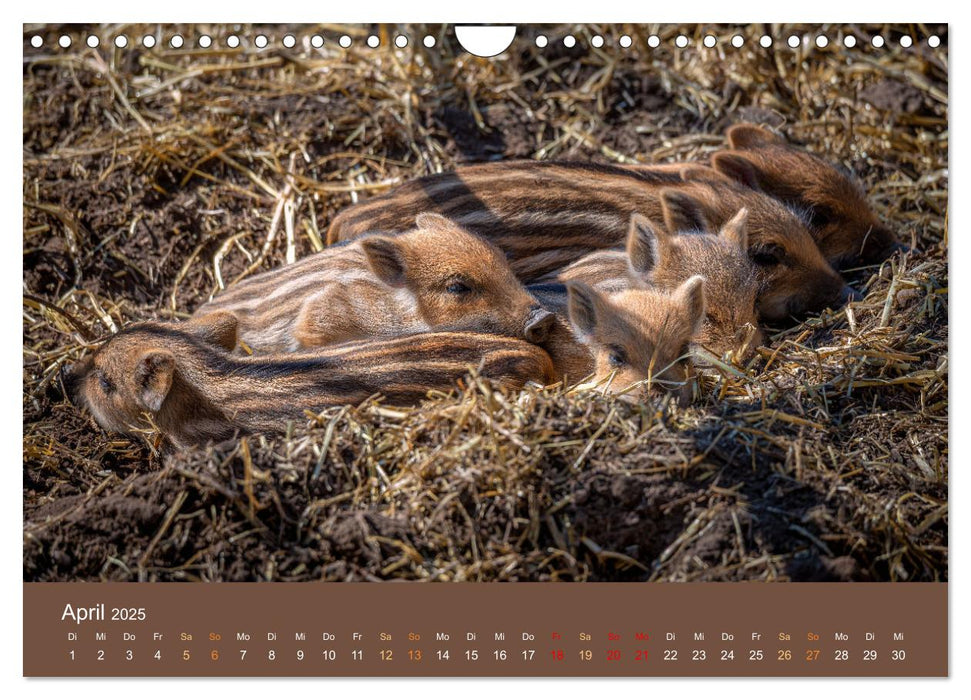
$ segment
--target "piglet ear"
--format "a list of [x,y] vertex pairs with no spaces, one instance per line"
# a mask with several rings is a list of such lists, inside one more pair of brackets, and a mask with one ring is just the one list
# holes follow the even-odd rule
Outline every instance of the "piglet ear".
[[233,350],[237,344],[238,320],[236,315],[227,311],[214,311],[201,316],[191,318],[186,322],[192,332],[206,342],[229,351]]
[[660,263],[662,243],[666,238],[667,234],[656,230],[647,217],[639,214],[633,214],[630,221],[626,247],[630,271],[636,277],[646,277]]
[[712,228],[703,202],[691,195],[676,189],[669,189],[661,190],[662,209],[665,225],[669,234],[674,235],[679,233],[696,232],[704,233],[709,232]]
[[705,309],[704,276],[696,275],[687,280],[678,287],[675,294],[688,318],[693,334],[699,332],[705,317]]
[[140,356],[136,364],[134,378],[137,402],[145,409],[156,414],[160,410],[172,386],[175,368],[175,356],[167,350],[149,350]]
[[722,228],[720,235],[746,253],[748,249],[748,232],[747,227],[748,209],[743,206]]
[[752,159],[741,153],[731,152],[720,152],[712,155],[712,165],[714,169],[723,175],[749,188],[757,190],[761,189],[763,180],[762,173],[757,163]]
[[592,287],[582,282],[575,281],[567,284],[568,300],[568,314],[572,324],[581,338],[593,338],[605,304],[603,297]]
[[752,149],[764,146],[786,144],[785,139],[777,134],[759,125],[748,123],[740,123],[729,128],[726,133],[729,144],[732,149]]
[[361,246],[366,256],[370,268],[381,281],[392,286],[403,286],[406,282],[406,265],[404,255],[400,245],[392,238],[381,236],[371,236],[361,240]]
[[711,168],[705,165],[694,163],[684,165],[678,169],[678,173],[681,179],[686,182],[697,181],[709,181],[713,179],[718,180],[718,173]]

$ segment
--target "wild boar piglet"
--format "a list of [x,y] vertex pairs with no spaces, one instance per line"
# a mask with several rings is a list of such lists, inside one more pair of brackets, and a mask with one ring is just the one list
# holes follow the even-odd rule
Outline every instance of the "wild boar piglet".
[[758,317],[758,301],[760,285],[756,268],[748,254],[747,210],[743,208],[716,234],[693,232],[671,236],[664,228],[654,226],[646,217],[636,216],[632,218],[627,247],[627,255],[632,276],[665,290],[672,290],[693,276],[702,275],[705,280],[705,320],[694,341],[719,357],[731,353],[737,361],[745,361],[764,340]]
[[644,395],[648,390],[673,392],[684,403],[690,400],[694,389],[694,372],[690,357],[690,343],[703,324],[705,313],[704,278],[695,275],[672,292],[663,292],[656,289],[629,289],[608,295],[582,282],[567,283],[569,317],[578,340],[586,346],[591,358],[593,382],[606,385],[610,392],[624,392],[633,397]]
[[749,256],[756,265],[760,283],[759,312],[762,321],[787,322],[811,312],[837,306],[858,296],[823,257],[805,221],[785,203],[703,166],[658,165],[630,167],[570,162],[503,161],[469,166],[412,181],[342,211],[333,221],[327,235],[330,241],[355,239],[370,230],[403,230],[417,211],[435,211],[500,247],[518,278],[528,284],[546,280],[588,253],[623,247],[632,214],[643,214],[671,235],[686,231],[718,231],[743,208],[748,209]]
[[378,393],[389,403],[399,405],[418,402],[432,390],[449,391],[472,369],[507,388],[521,388],[528,380],[546,384],[554,380],[551,358],[536,345],[514,338],[466,332],[431,333],[386,340],[358,341],[297,353],[244,357],[229,354],[236,343],[236,318],[230,313],[216,312],[183,324],[143,322],[124,329],[83,360],[62,371],[61,380],[66,395],[76,404],[87,408],[101,428],[130,435],[152,429],[157,429],[178,447],[231,437],[236,432],[283,432],[289,423],[306,419],[306,411],[317,412],[328,407],[359,403]]
[[663,228],[666,233],[717,231],[734,219],[743,207],[747,213],[745,224],[748,256],[754,266],[758,287],[756,306],[761,321],[776,323],[791,321],[828,307],[834,308],[861,297],[857,291],[848,286],[822,255],[805,224],[792,210],[772,199],[733,185],[699,182],[694,189],[667,188],[660,193]]
[[232,286],[196,311],[197,317],[220,311],[232,312],[239,321],[239,339],[256,353],[293,351],[364,338],[390,338],[428,331],[470,331],[511,336],[535,342],[543,340],[553,318],[539,306],[513,274],[500,250],[437,214],[419,214],[408,232],[398,235],[371,234],[349,244],[332,247],[281,268],[262,273]]
[[838,270],[880,262],[895,252],[909,250],[878,217],[858,180],[848,169],[833,164],[814,154],[790,144],[782,137],[764,127],[745,123],[732,126],[726,133],[730,150],[713,154],[711,162],[716,170],[748,187],[765,193],[804,213],[821,254]]
[[654,225],[647,217],[637,214],[631,217],[625,250],[593,252],[557,274],[557,280],[563,282],[580,281],[607,292],[616,292],[633,287],[653,286],[670,292],[696,274],[705,277],[706,319],[695,341],[720,357],[731,351],[737,360],[746,360],[763,341],[757,315],[758,279],[756,268],[748,256],[747,210],[743,208],[716,234],[688,230],[672,236],[664,227]]

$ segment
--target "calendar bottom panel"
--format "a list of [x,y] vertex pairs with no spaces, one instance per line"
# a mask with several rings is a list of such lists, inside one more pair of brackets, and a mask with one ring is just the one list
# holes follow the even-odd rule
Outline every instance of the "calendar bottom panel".
[[150,584],[24,583],[24,675],[29,676],[792,676],[947,676],[947,584],[755,584],[576,584],[566,583],[438,584],[355,583],[319,584]]

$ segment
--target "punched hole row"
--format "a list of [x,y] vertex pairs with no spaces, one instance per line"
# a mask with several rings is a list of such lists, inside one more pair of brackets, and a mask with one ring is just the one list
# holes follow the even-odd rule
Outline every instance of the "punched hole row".
[[[787,36],[785,43],[793,49],[811,41],[819,48],[826,48],[830,43],[830,39],[825,35],[818,35],[814,37],[795,35]],[[673,39],[673,44],[678,48],[687,48],[691,42],[687,36],[680,35]],[[882,48],[888,44],[882,35],[875,35],[870,38],[870,44],[875,48]],[[736,34],[728,41],[734,48],[741,48],[747,42],[744,36]],[[846,48],[855,48],[859,42],[854,35],[845,35],[841,41]],[[718,39],[710,34],[703,37],[701,44],[707,48],[714,48],[718,43]],[[540,48],[546,48],[551,43],[548,36],[540,34],[535,39],[535,45]],[[759,45],[765,48],[772,47],[775,41],[770,35],[762,35],[758,40]],[[904,35],[899,38],[899,45],[903,48],[909,48],[914,45],[914,38],[908,35]],[[603,36],[597,35],[590,38],[590,45],[595,48],[602,48],[606,43]],[[623,48],[630,48],[634,42],[629,35],[622,35],[618,40],[618,45]],[[565,47],[572,48],[577,45],[577,39],[572,35],[567,35],[560,40]],[[931,35],[926,38],[927,45],[931,48],[937,48],[942,44],[938,35]],[[662,42],[658,35],[650,35],[647,39],[647,45],[651,48],[658,48]]]
[[[831,41],[825,34],[812,37],[792,34],[785,39],[785,44],[794,49],[811,42],[821,49],[828,47]],[[204,49],[212,48],[217,42],[211,35],[203,34],[196,39],[196,47]],[[186,46],[186,39],[180,34],[175,34],[168,38],[168,47],[176,49]],[[231,49],[239,48],[243,43],[239,35],[232,34],[224,38],[224,45]],[[257,34],[253,39],[253,45],[260,49],[267,48],[272,42],[266,34]],[[155,35],[144,35],[139,39],[144,48],[154,48],[160,41]],[[115,47],[122,49],[129,47],[130,41],[128,35],[116,35],[112,41]],[[286,48],[295,48],[298,39],[292,34],[285,34],[279,42]],[[102,39],[92,33],[83,40],[89,48],[98,48],[102,43]],[[58,46],[64,49],[70,48],[75,41],[67,34],[58,37],[56,41]],[[691,42],[687,36],[681,34],[672,40],[676,48],[687,48]],[[875,48],[882,48],[889,43],[882,35],[873,35],[869,43]],[[397,48],[406,48],[410,42],[407,36],[401,34],[394,36],[393,43]],[[574,35],[566,35],[560,40],[563,46],[573,49],[579,42]],[[315,34],[309,37],[310,46],[316,49],[322,48],[325,42],[321,35]],[[914,38],[909,35],[902,35],[898,40],[899,46],[906,49],[914,46]],[[626,50],[633,45],[632,37],[626,34],[618,37],[617,44]],[[600,35],[594,35],[589,42],[593,48],[604,48],[607,39]],[[728,41],[732,47],[741,48],[747,42],[744,36],[736,34]],[[842,44],[847,48],[855,48],[859,42],[853,34],[842,37]],[[705,48],[714,48],[718,42],[715,36],[708,34],[700,41]],[[370,35],[364,41],[369,48],[379,48],[382,39],[375,35]],[[541,34],[535,37],[535,45],[539,48],[545,48],[550,45],[550,38]],[[762,48],[772,47],[775,41],[770,35],[762,35],[757,41]],[[352,46],[354,40],[348,35],[341,35],[337,41],[339,46],[346,49]],[[32,35],[29,44],[34,48],[43,48],[45,41],[41,35]],[[925,41],[930,48],[937,48],[942,44],[938,35],[929,35]],[[650,35],[647,39],[647,45],[651,48],[659,48],[662,40],[656,35]],[[434,47],[438,41],[431,34],[422,37],[422,44],[428,48]]]
[[[196,47],[204,49],[219,47],[216,41],[211,35],[203,34],[196,39]],[[187,40],[182,34],[174,34],[168,38],[167,43],[170,48],[179,49],[186,46]],[[271,40],[266,34],[257,34],[251,41],[256,48],[263,49],[271,45]],[[243,42],[241,36],[233,34],[224,38],[224,46],[231,49],[239,48]],[[144,48],[154,48],[161,42],[155,35],[144,35],[138,40]],[[70,48],[76,40],[65,33],[56,39],[57,46],[64,49]],[[116,35],[111,42],[118,48],[128,48],[130,41],[128,35]],[[99,36],[92,34],[84,37],[84,43],[91,48],[98,48],[103,42]],[[295,48],[298,39],[292,34],[286,34],[280,40],[281,45],[287,48]],[[321,35],[315,34],[309,37],[309,42],[312,47],[318,49],[323,47],[325,42]],[[31,36],[29,43],[34,48],[42,48],[45,44],[45,37],[36,34]],[[400,49],[409,45],[409,37],[399,34],[394,37],[393,44]],[[378,48],[381,44],[381,39],[375,35],[369,35],[364,42],[371,48]],[[342,48],[349,48],[353,43],[353,39],[347,35],[341,35],[336,42]],[[433,35],[427,35],[422,38],[422,44],[429,49],[438,43]]]

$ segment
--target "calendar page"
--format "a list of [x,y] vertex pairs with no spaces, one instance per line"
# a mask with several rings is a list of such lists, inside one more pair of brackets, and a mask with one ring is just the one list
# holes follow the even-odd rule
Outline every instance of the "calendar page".
[[914,24],[367,24],[25,24],[23,28],[23,675],[30,677],[306,676],[311,677],[942,677],[948,666],[948,25]]

